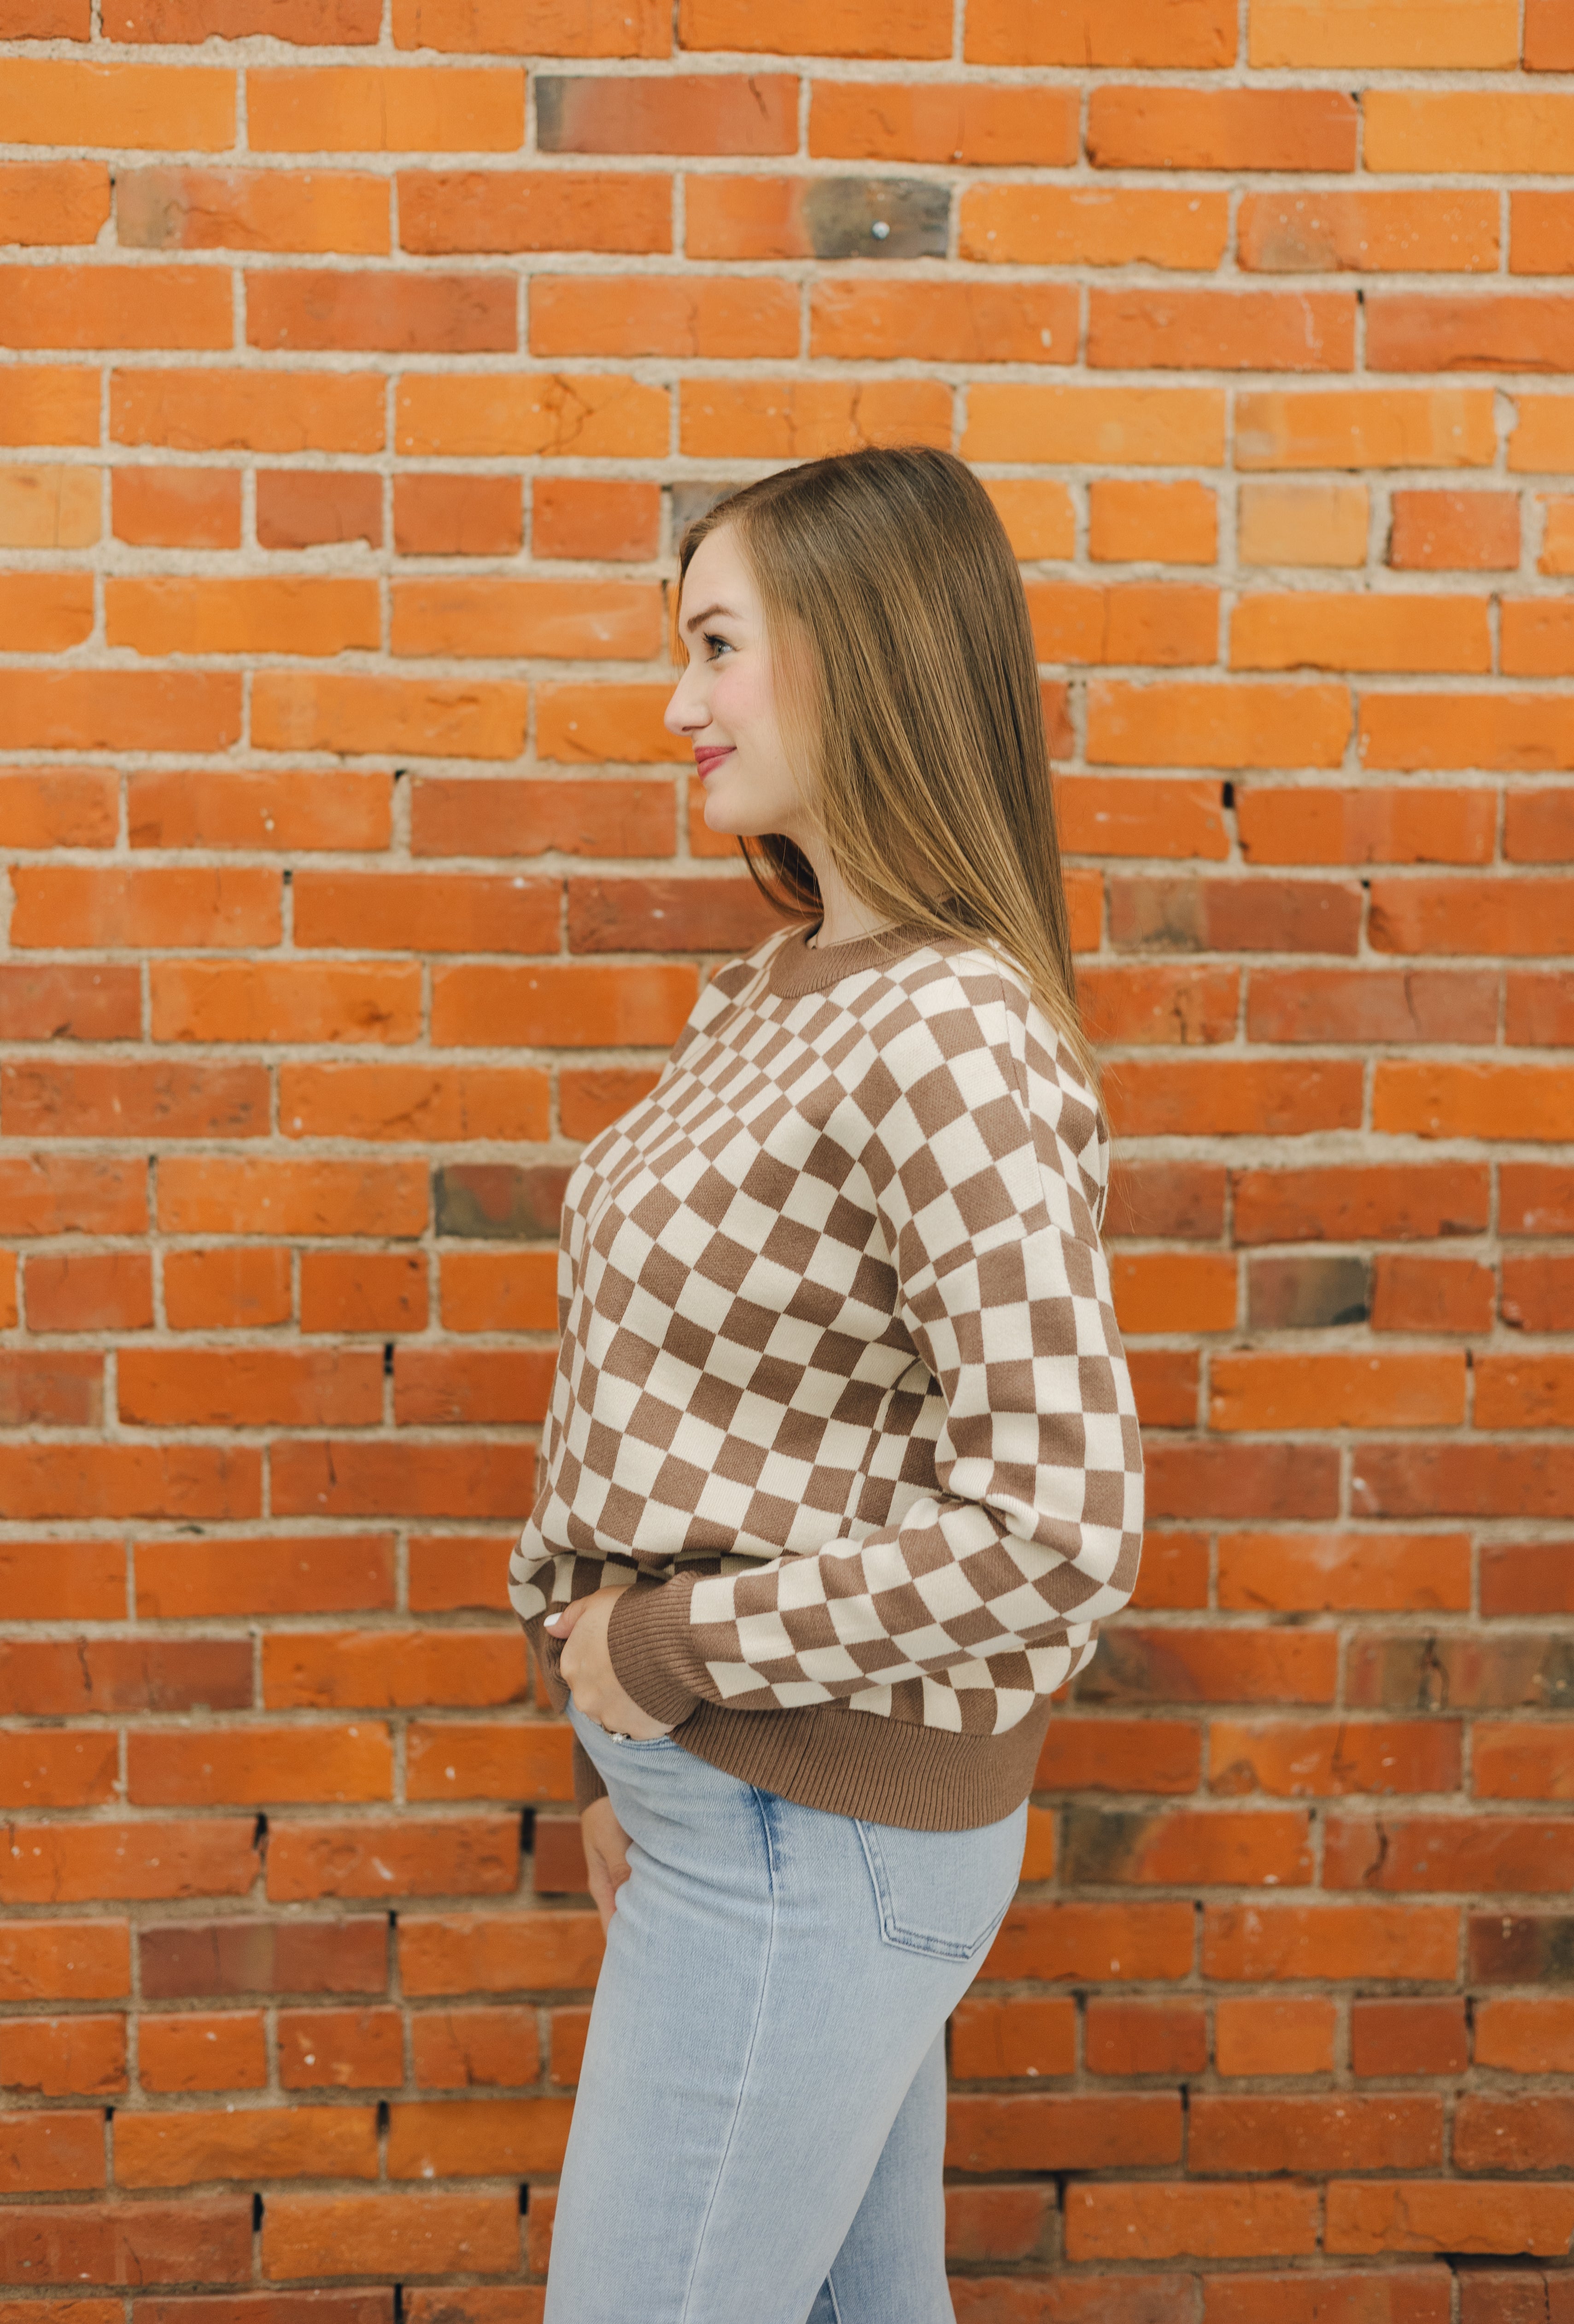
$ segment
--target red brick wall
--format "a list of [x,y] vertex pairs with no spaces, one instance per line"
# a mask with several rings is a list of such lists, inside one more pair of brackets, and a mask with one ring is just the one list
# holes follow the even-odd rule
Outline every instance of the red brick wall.
[[1484,0],[6,0],[3,1],[0,60],[0,811],[9,953],[0,970],[0,2324],[298,2324],[302,2286],[331,2323],[466,2324],[531,2320],[598,1938],[575,1867],[565,1733],[534,1704],[502,1582],[550,1369],[555,1207],[576,1147],[641,1089],[717,954],[756,929],[753,895],[703,827],[660,721],[663,585],[680,510],[771,463],[893,436],[957,446],[990,483],[1022,556],[1045,666],[1079,941],[1124,1162],[1114,1266],[1150,1439],[1153,1525],[1140,1599],[1050,1733],[1023,1896],[954,2028],[953,2250],[965,2324],[1505,2324],[1574,2313],[1560,2261],[1574,2230],[1574,4]]

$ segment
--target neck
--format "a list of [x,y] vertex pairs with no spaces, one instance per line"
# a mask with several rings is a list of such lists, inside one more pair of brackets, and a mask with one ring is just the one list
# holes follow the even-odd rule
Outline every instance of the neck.
[[815,942],[818,949],[871,935],[888,923],[885,918],[853,895],[838,873],[822,843],[794,835],[817,876],[824,914]]

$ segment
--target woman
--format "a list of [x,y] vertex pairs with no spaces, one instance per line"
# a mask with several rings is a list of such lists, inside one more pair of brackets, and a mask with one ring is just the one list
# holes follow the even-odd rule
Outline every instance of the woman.
[[1130,1596],[1141,1543],[1141,1453],[1099,1235],[1108,1147],[1077,1013],[1033,646],[1016,563],[987,494],[956,459],[911,448],[864,451],[777,474],[727,500],[684,536],[678,630],[687,659],[666,724],[692,741],[710,828],[740,835],[759,881],[796,923],[710,980],[654,1092],[586,1149],[566,1196],[560,1270],[561,1349],[535,1510],[511,1563],[511,1595],[574,1726],[589,1877],[609,1934],[560,2193],[545,2313],[552,2324],[926,2324],[951,2318],[943,2254],[943,2029],[1013,1895],[1049,1697],[1088,1661],[1097,1623]]

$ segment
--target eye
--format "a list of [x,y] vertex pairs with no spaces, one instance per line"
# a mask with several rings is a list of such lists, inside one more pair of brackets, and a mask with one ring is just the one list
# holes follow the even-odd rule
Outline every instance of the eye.
[[703,641],[706,647],[712,650],[706,657],[710,659],[717,659],[717,650],[729,651],[733,650],[729,641],[714,632],[703,633]]

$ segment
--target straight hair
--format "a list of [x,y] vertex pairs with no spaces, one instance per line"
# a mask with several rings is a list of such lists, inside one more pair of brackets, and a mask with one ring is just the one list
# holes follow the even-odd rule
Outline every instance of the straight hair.
[[[733,528],[762,597],[785,743],[832,860],[851,893],[887,925],[910,924],[988,945],[1017,966],[1093,1093],[1098,1090],[1093,1055],[1081,1023],[1035,648],[1018,567],[1000,520],[985,490],[961,460],[938,449],[910,446],[862,449],[785,469],[737,491],[686,527],[679,546],[680,580],[703,540],[723,527]],[[772,906],[795,921],[818,918],[823,900],[809,859],[784,835],[742,840],[750,872]]]

